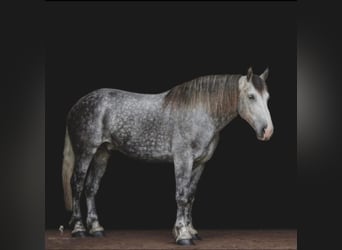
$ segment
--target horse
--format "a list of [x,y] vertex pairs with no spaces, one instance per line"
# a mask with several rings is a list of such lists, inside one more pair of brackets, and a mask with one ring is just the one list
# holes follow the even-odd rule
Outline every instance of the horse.
[[[238,115],[248,122],[255,131],[258,139],[266,142],[271,138],[273,131],[273,125],[268,107],[269,94],[267,88],[266,82],[269,72],[268,68],[260,75],[254,74],[251,66],[245,75],[232,74],[226,75],[221,74],[202,76],[187,82],[177,85],[165,92],[156,94],[145,94],[129,92],[123,90],[103,88],[94,91],[79,99],[67,114],[62,176],[65,204],[66,209],[72,212],[69,224],[73,229],[71,233],[72,237],[84,237],[88,235],[95,237],[104,236],[104,228],[100,225],[95,205],[95,196],[99,188],[101,179],[105,172],[110,153],[115,150],[132,157],[143,160],[169,162],[174,164],[176,187],[177,216],[172,232],[178,245],[194,245],[194,240],[201,239],[192,222],[192,209],[197,185],[207,162],[212,156],[218,143],[220,131]],[[80,206],[80,198],[84,188],[87,209],[86,228],[83,223]]]

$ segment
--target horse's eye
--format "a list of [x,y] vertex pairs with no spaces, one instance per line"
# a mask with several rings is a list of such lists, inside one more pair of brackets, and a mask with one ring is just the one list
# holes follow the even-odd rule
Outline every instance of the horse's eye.
[[255,100],[255,96],[253,94],[249,94],[248,97],[250,100]]

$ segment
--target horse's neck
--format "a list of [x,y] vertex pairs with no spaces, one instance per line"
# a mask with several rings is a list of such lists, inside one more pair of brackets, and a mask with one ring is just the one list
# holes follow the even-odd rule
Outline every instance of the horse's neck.
[[238,113],[236,112],[232,112],[227,115],[228,116],[216,118],[213,118],[216,129],[217,133],[218,132],[228,125],[230,122],[238,116]]

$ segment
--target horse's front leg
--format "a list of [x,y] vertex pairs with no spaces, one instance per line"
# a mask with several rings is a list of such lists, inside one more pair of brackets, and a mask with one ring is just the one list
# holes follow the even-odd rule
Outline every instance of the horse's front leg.
[[177,216],[173,231],[173,233],[176,239],[176,243],[182,245],[190,245],[194,244],[192,240],[192,236],[188,229],[189,221],[188,216],[190,208],[190,188],[191,174],[193,162],[192,155],[190,152],[186,152],[182,152],[174,156],[175,173],[176,183],[176,192],[177,212]]
[[192,239],[199,240],[202,238],[199,235],[197,230],[193,227],[192,218],[192,209],[196,191],[198,183],[205,166],[204,164],[199,164],[193,169],[191,174],[190,193],[189,195],[190,199],[190,205],[187,216],[188,218],[189,223],[188,226],[189,231],[192,236]]

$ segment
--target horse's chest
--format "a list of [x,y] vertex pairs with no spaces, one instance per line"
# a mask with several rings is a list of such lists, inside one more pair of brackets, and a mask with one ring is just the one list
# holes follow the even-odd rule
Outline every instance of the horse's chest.
[[204,163],[208,161],[212,156],[217,145],[217,141],[216,138],[213,142],[209,143],[207,147],[206,147],[202,150],[198,152],[194,156],[195,163],[196,162],[201,163]]

